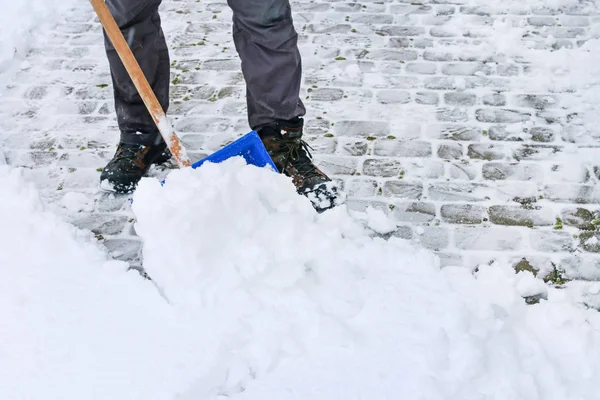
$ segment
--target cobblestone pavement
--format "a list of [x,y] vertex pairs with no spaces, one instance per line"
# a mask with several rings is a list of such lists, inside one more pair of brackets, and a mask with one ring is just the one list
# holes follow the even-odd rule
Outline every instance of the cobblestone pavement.
[[[368,205],[385,210],[400,225],[393,235],[416,241],[440,254],[443,265],[474,265],[504,259],[524,267],[523,258],[536,269],[564,269],[568,278],[600,278],[599,205],[600,135],[581,134],[575,102],[563,107],[563,101],[573,94],[568,91],[548,92],[527,84],[531,63],[527,58],[501,56],[502,37],[492,37],[500,24],[511,24],[527,34],[520,37],[540,52],[575,51],[596,33],[599,17],[586,1],[556,9],[529,7],[512,0],[492,8],[461,0],[344,2],[345,1],[294,1],[294,18],[300,37],[305,72],[303,93],[308,107],[307,134],[319,164],[345,186],[351,209],[364,210]],[[0,106],[0,136],[9,164],[26,167],[26,173],[56,210],[80,227],[93,230],[115,257],[135,261],[139,258],[140,242],[136,239],[127,198],[109,196],[98,191],[99,171],[112,155],[118,137],[109,78],[99,25],[88,2],[83,2],[46,38],[48,43],[33,50]],[[172,58],[172,103],[169,114],[194,161],[247,132],[244,83],[240,71],[240,63],[231,40],[231,13],[225,1],[164,1],[161,12]]]

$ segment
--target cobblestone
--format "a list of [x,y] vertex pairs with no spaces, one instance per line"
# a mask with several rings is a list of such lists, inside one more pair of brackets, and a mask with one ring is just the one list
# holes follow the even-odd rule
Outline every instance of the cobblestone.
[[456,224],[479,224],[483,222],[485,212],[483,207],[470,204],[451,204],[441,206],[441,217],[446,222]]
[[[554,263],[568,270],[570,276],[600,279],[599,239],[600,213],[600,164],[593,152],[600,148],[600,137],[583,137],[578,105],[568,91],[551,92],[527,87],[532,60],[513,58],[488,50],[490,29],[497,22],[512,23],[529,31],[523,40],[549,54],[560,48],[575,49],[598,33],[599,14],[580,4],[560,7],[560,12],[547,7],[532,9],[513,2],[498,2],[492,6],[475,6],[464,0],[433,0],[420,2],[392,0],[354,3],[299,0],[292,3],[304,65],[304,83],[301,95],[307,106],[306,135],[319,166],[344,185],[350,209],[364,210],[368,205],[385,211],[400,227],[389,235],[415,241],[439,254],[442,265],[473,265],[507,257],[516,263],[524,258],[539,266]],[[28,57],[28,64],[4,90],[0,111],[0,141],[10,165],[26,167],[26,175],[41,189],[45,199],[78,226],[94,231],[114,257],[139,263],[141,245],[131,227],[131,213],[126,198],[112,198],[96,191],[97,179],[118,138],[110,78],[103,49],[101,31],[89,4],[82,3],[50,34],[46,45],[33,48]],[[164,0],[160,11],[173,59],[170,117],[190,154],[196,160],[249,130],[246,120],[245,88],[239,60],[231,41],[231,12],[225,3]],[[72,190],[88,195],[92,210],[73,214],[60,207],[62,197]]]
[[552,226],[555,222],[554,214],[550,208],[540,209],[528,209],[519,207],[505,206],[493,206],[489,208],[490,221],[499,225],[532,227],[537,226]]

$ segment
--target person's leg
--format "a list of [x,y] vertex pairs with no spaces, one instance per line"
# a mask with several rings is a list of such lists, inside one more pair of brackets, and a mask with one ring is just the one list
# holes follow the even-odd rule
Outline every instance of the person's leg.
[[297,45],[297,33],[293,25],[290,5],[288,0],[227,0],[234,14],[233,21],[233,37],[236,48],[242,62],[241,66],[247,89],[248,116],[250,127],[255,130],[266,124],[270,124],[278,120],[288,120],[305,115],[305,108],[299,97],[302,75],[301,57]]
[[306,195],[312,202],[314,207],[320,211],[330,208],[337,204],[339,199],[337,189],[329,177],[315,166],[306,151],[307,145],[302,139],[303,133],[303,117],[306,111],[303,103],[299,97],[302,75],[301,57],[298,46],[298,36],[293,24],[292,13],[289,0],[227,0],[233,12],[233,36],[236,49],[240,57],[242,70],[246,83],[249,126],[258,133],[279,171],[291,177],[299,193]]
[[[170,63],[168,49],[162,30],[158,9],[162,0],[106,0],[107,5],[121,30],[142,70],[166,113],[169,103],[169,83]],[[115,105],[118,123],[121,131],[121,141],[125,143],[140,144],[154,144],[156,139],[160,137],[159,132],[111,42],[105,34],[105,45],[111,73],[114,92]]]
[[[101,175],[101,181],[109,181],[105,188],[121,192],[130,192],[145,173],[151,164],[163,162],[170,158],[168,150],[153,120],[108,36],[104,34],[106,52],[109,63],[114,93],[115,110],[120,131],[120,142],[114,157],[108,164]],[[106,0],[107,5],[141,68],[166,113],[169,105],[170,63],[168,48],[162,29],[158,9],[162,0]]]

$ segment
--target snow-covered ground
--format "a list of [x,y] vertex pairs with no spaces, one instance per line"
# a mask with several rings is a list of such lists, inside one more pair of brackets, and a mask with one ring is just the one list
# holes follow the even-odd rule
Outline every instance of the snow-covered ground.
[[[133,198],[138,231],[145,243],[144,264],[153,282],[127,271],[125,263],[110,260],[94,242],[91,234],[77,230],[44,209],[34,188],[8,167],[0,168],[0,221],[0,262],[3,278],[0,285],[0,397],[4,399],[213,399],[223,395],[241,399],[413,398],[418,399],[594,399],[600,374],[600,313],[576,306],[567,291],[548,288],[527,271],[516,274],[510,266],[483,267],[475,274],[461,267],[440,269],[433,254],[398,239],[375,239],[343,209],[316,216],[308,202],[296,195],[291,183],[268,170],[245,165],[242,160],[233,159],[223,164],[172,172],[163,188],[156,180],[145,180]],[[537,305],[526,305],[522,297],[541,289],[549,299]]]
[[[0,0],[0,5],[2,12],[0,12],[0,85],[2,89],[18,69],[20,63],[24,61],[26,56],[32,45],[44,46],[46,39],[44,34],[50,30],[76,2],[72,0]],[[0,97],[2,91],[0,88]]]
[[[86,5],[65,1],[0,1],[0,186],[0,400],[143,399],[262,399],[596,400],[600,367],[600,282],[573,281],[556,288],[494,255],[531,245],[533,258],[553,259],[553,251],[564,252],[573,234],[590,234],[583,263],[557,267],[588,278],[600,276],[593,254],[598,234],[564,217],[566,232],[553,229],[554,217],[570,207],[597,212],[598,106],[600,98],[597,3],[573,0],[401,2],[367,3],[364,16],[352,4],[295,2],[300,30],[307,21],[310,41],[303,41],[308,82],[315,83],[313,113],[329,112],[309,121],[309,133],[327,167],[348,185],[350,204],[318,216],[285,178],[234,160],[193,170],[174,170],[163,187],[156,178],[144,179],[132,201],[97,194],[97,170],[112,153],[107,137],[116,138],[103,50]],[[230,20],[224,5],[165,1],[167,35],[173,43],[174,71],[183,83],[175,85],[173,113],[187,145],[201,153],[239,135],[243,95],[234,74],[238,65],[225,28]],[[460,124],[452,134],[468,136],[467,123],[490,132],[506,121],[506,139],[453,141],[433,140],[439,158],[473,147],[491,160],[438,159],[414,154],[432,138],[413,126],[437,119],[441,124]],[[509,209],[515,195],[535,199],[513,212],[530,217],[532,227],[510,227],[505,231],[475,223],[480,205]],[[131,231],[143,245],[143,266],[151,281],[130,268],[127,246],[109,251],[104,235],[116,243],[133,242]],[[429,187],[424,195],[438,195],[431,220],[402,206],[409,199],[418,210],[415,181]],[[510,178],[486,181],[478,177],[490,165]],[[370,179],[400,201],[383,205]],[[333,139],[320,134],[331,129],[328,117],[348,131]],[[374,119],[358,126],[378,136],[365,141],[353,119]],[[419,240],[403,237],[407,214]],[[198,99],[207,84],[216,85],[214,98]],[[550,195],[538,196],[537,186],[560,186]],[[471,251],[467,269],[452,257]],[[209,46],[188,46],[202,39],[206,20]],[[341,33],[343,39],[319,36],[319,29]],[[466,190],[441,190],[449,179]],[[475,117],[474,99],[487,106]],[[524,157],[525,170],[507,154]],[[51,29],[58,20],[67,21],[57,33]],[[326,154],[331,142],[338,146],[334,156]],[[586,28],[586,40],[579,43],[577,33]],[[332,51],[331,40],[341,42],[341,50]],[[385,134],[405,140],[403,148]],[[392,131],[385,131],[380,120],[389,121]],[[357,154],[363,167],[352,170]],[[338,89],[351,98],[342,104]],[[530,139],[535,128],[543,140]],[[578,260],[582,251],[567,250]],[[194,63],[196,55],[211,60]],[[528,153],[516,146],[524,140]],[[539,263],[545,274],[550,263]],[[455,245],[443,245],[447,235]],[[447,212],[465,207],[458,215]]]

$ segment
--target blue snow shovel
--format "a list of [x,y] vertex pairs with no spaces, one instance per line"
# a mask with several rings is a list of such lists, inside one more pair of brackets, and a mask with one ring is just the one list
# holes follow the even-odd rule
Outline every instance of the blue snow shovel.
[[228,145],[208,156],[192,164],[192,168],[197,168],[207,161],[215,163],[218,163],[234,156],[242,156],[248,164],[254,165],[260,167],[270,165],[276,173],[278,170],[264,146],[261,139],[255,131],[251,131]]
[[189,167],[198,168],[207,161],[217,163],[234,156],[242,156],[247,163],[260,167],[271,166],[274,171],[278,171],[257,133],[252,131],[221,149],[193,164],[191,162],[184,147],[175,133],[166,115],[123,36],[110,11],[103,0],[90,0],[106,33],[110,39],[134,84],[159,130],[179,168]]

